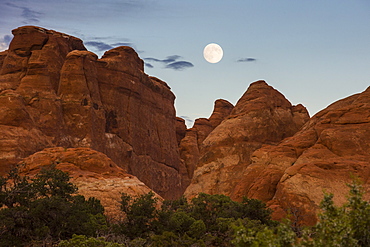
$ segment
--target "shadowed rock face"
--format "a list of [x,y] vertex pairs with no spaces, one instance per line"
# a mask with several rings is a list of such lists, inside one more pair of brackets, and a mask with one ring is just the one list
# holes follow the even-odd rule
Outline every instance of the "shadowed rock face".
[[[110,220],[119,220],[123,215],[120,208],[121,193],[126,193],[133,197],[137,197],[141,195],[146,194],[152,190],[134,176],[129,174],[123,169],[119,167],[110,159],[104,154],[88,148],[66,148],[58,147],[56,148],[48,148],[34,154],[24,159],[20,168],[21,174],[31,177],[38,173],[41,169],[50,167],[51,164],[54,164],[56,168],[68,173],[72,177],[70,181],[78,187],[78,193],[86,197],[84,198],[94,197],[100,200],[105,209],[105,213]],[[156,196],[159,200],[159,204],[163,200],[157,193]]]
[[188,197],[192,197],[201,192],[213,194],[225,194],[231,196],[233,199],[240,200],[246,193],[239,193],[239,187],[246,188],[241,184],[247,174],[246,172],[248,167],[251,163],[251,156],[254,151],[262,147],[263,144],[277,144],[285,138],[291,136],[296,133],[309,118],[307,111],[303,106],[292,106],[281,93],[269,86],[263,81],[252,83],[246,92],[237,103],[228,117],[219,124],[205,139],[202,143],[202,148],[199,161],[195,170],[192,182],[185,192]]
[[0,131],[0,166],[2,174],[12,165],[29,155],[48,147],[58,146],[67,147],[89,147],[104,153],[118,165],[137,177],[154,190],[166,198],[175,198],[182,194],[184,188],[181,175],[185,169],[180,161],[176,133],[174,101],[175,97],[166,83],[156,78],[147,76],[143,70],[143,62],[131,47],[118,47],[106,52],[100,60],[96,55],[86,50],[81,40],[74,37],[38,27],[26,26],[13,30],[14,37],[8,50],[0,54]]
[[234,107],[231,103],[227,101],[222,99],[217,99],[214,104],[214,109],[212,114],[209,119],[203,118],[196,119],[194,124],[192,128],[187,130],[185,136],[182,138],[179,146],[181,159],[183,160],[187,169],[187,174],[183,177],[188,177],[189,181],[185,181],[186,185],[188,186],[199,161],[200,156],[202,152],[202,143],[211,132],[228,116]]

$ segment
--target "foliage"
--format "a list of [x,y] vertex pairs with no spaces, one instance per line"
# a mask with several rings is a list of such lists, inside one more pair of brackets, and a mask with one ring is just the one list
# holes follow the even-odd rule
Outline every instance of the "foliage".
[[323,212],[319,216],[319,221],[314,227],[304,229],[300,239],[296,237],[294,232],[290,226],[289,222],[282,222],[276,227],[265,227],[262,229],[257,229],[254,227],[249,227],[245,224],[234,224],[234,238],[231,242],[236,246],[294,246],[317,247],[336,246],[340,247],[351,246],[370,246],[370,206],[368,202],[363,200],[363,191],[362,187],[358,181],[354,181],[352,184],[348,185],[350,188],[350,192],[347,203],[340,207],[334,205],[332,194],[325,194],[323,200],[320,205]]
[[131,238],[140,237],[146,237],[151,229],[151,223],[155,216],[156,208],[155,209],[157,199],[152,191],[147,194],[145,194],[133,200],[127,193],[122,193],[121,198],[121,209],[125,214],[126,216],[123,222],[120,223],[117,227],[118,231]]
[[102,237],[97,238],[89,237],[89,238],[83,235],[78,235],[74,234],[70,240],[64,240],[59,243],[58,247],[125,247],[125,245],[116,243],[108,242]]
[[[160,208],[157,205],[157,199],[153,192],[134,198],[125,193],[121,194],[121,209],[126,216],[118,223],[109,226],[103,214],[104,210],[98,199],[92,198],[86,199],[80,195],[76,195],[77,189],[69,180],[69,175],[53,167],[43,170],[32,179],[19,175],[18,170],[14,169],[5,177],[0,177],[0,242],[0,246],[28,246],[43,245],[60,241],[59,246],[63,247],[74,246],[110,247],[163,246],[262,246],[292,247],[305,246],[370,246],[370,204],[362,199],[364,192],[358,180],[349,185],[350,191],[347,203],[339,207],[334,205],[332,194],[326,194],[320,205],[323,212],[319,215],[319,221],[314,227],[302,229],[298,237],[289,219],[279,223],[271,220],[271,210],[266,208],[265,204],[259,200],[244,198],[242,202],[236,202],[224,195],[210,195],[202,193],[188,202],[184,197],[177,200],[165,200]],[[97,232],[106,233],[105,237],[96,238]]]
[[126,194],[122,194],[121,199],[121,210],[125,213],[126,217],[121,223],[116,226],[116,234],[123,234],[127,236],[131,239],[142,238],[144,237],[148,239],[148,245],[157,246],[229,246],[233,233],[232,223],[240,219],[251,222],[256,225],[271,226],[277,224],[270,220],[270,215],[271,211],[267,209],[265,204],[257,200],[245,199],[241,202],[236,202],[224,195],[210,195],[201,193],[189,203],[184,197],[171,201],[164,201],[160,209],[156,209],[156,202],[153,192],[134,199]]
[[235,246],[271,246],[278,247],[293,246],[297,239],[296,235],[292,228],[289,220],[285,220],[285,221],[273,227],[264,225],[259,225],[251,221],[247,224],[239,222],[237,224],[233,224],[234,232],[234,239],[230,242]]
[[48,169],[43,169],[32,179],[20,176],[17,168],[12,170],[6,178],[0,177],[0,206],[3,206],[0,211],[0,246],[20,246],[27,245],[27,243],[45,241],[54,242],[60,239],[68,239],[74,234],[83,234],[87,236],[95,236],[97,231],[107,229],[107,221],[103,215],[104,209],[98,200],[90,197],[87,201],[82,195],[72,195],[77,191],[77,187],[70,183],[68,174],[62,171],[56,169],[53,166]]
[[321,207],[323,211],[320,215],[320,220],[317,224],[311,231],[312,238],[305,237],[304,241],[302,243],[303,246],[370,246],[370,204],[362,199],[364,192],[359,180],[355,180],[352,184],[348,185],[350,189],[347,203],[340,207],[335,206],[333,202],[333,194],[326,194],[321,204]]

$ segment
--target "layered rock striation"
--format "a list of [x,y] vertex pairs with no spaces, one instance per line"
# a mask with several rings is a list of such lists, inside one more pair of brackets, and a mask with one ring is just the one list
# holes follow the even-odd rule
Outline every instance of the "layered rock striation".
[[181,175],[185,169],[180,160],[176,135],[176,124],[174,104],[175,97],[166,83],[154,77],[150,77],[144,73],[143,62],[131,47],[118,47],[106,52],[101,59],[85,49],[80,39],[54,31],[32,26],[25,26],[13,30],[14,37],[8,51],[0,53],[0,166],[3,173],[22,159],[45,148],[57,146],[66,147],[88,147],[106,154],[119,166],[136,176],[151,188],[166,198],[175,198],[182,194],[184,188]]

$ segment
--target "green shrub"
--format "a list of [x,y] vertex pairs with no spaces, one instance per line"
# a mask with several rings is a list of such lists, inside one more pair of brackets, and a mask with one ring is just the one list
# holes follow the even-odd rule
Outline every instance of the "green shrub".
[[0,178],[0,205],[4,207],[0,211],[0,246],[21,246],[26,245],[31,242],[54,241],[71,238],[73,234],[82,234],[88,236],[95,236],[97,232],[107,228],[107,223],[105,217],[103,216],[104,210],[99,200],[92,198],[86,200],[82,195],[72,195],[77,191],[77,187],[70,183],[68,174],[62,171],[56,169],[53,166],[48,169],[43,169],[32,179],[20,176],[17,169],[12,170],[6,178]]
[[104,238],[103,237],[97,238],[89,237],[89,238],[83,235],[75,235],[77,234],[73,235],[72,239],[66,240],[61,241],[58,246],[59,247],[125,247],[125,245],[116,243],[106,242]]

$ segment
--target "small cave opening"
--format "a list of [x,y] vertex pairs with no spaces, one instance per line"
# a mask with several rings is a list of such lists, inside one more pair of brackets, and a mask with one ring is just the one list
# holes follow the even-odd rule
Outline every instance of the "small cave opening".
[[106,123],[105,132],[108,133],[117,134],[118,132],[118,125],[117,116],[115,112],[113,111],[108,111],[105,113]]

